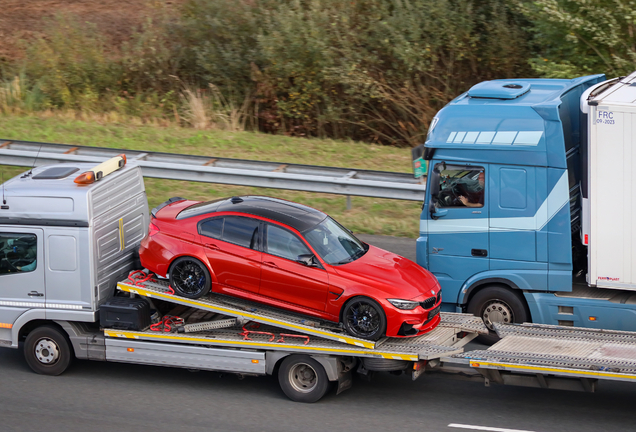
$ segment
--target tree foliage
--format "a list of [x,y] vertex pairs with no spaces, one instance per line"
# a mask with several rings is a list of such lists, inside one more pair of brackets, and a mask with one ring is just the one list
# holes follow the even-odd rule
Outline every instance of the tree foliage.
[[610,76],[627,75],[636,69],[636,0],[536,0],[532,2],[522,1],[516,3],[519,9],[533,25],[534,41],[539,55],[530,60],[534,70],[542,76],[550,78],[567,78],[596,73],[604,73]]

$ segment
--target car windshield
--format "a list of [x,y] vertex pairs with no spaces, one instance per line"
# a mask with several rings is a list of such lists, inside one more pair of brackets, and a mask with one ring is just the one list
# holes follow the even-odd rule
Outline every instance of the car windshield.
[[347,230],[328,216],[320,223],[302,234],[313,248],[326,263],[332,265],[342,265],[354,261],[364,255],[369,247],[360,241]]

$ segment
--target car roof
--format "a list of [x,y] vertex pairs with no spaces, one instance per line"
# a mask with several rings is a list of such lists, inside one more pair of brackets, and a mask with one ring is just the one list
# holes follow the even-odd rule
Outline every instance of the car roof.
[[328,217],[325,213],[304,205],[280,199],[263,196],[236,196],[230,198],[199,203],[188,207],[180,212],[175,218],[179,220],[204,215],[212,217],[221,212],[230,212],[243,213],[270,219],[289,226],[301,232],[313,227]]

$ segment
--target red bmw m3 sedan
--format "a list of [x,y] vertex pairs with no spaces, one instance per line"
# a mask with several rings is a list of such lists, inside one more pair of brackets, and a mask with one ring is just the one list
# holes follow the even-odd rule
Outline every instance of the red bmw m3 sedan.
[[382,336],[397,337],[415,336],[433,330],[440,321],[441,292],[439,284],[433,275],[408,259],[364,243],[326,214],[310,207],[279,199],[261,196],[243,196],[206,202],[191,201],[178,197],[172,198],[153,210],[149,233],[141,243],[140,258],[144,267],[162,277],[169,277],[171,285],[177,294],[190,298],[198,298],[212,292],[237,297],[341,324],[351,336],[377,341]]

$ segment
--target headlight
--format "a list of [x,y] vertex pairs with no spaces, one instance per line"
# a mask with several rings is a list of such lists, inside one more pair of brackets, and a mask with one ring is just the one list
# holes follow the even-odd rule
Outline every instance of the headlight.
[[419,302],[412,301],[399,299],[387,299],[392,305],[399,309],[406,310],[410,310],[415,309],[418,305],[419,307]]

